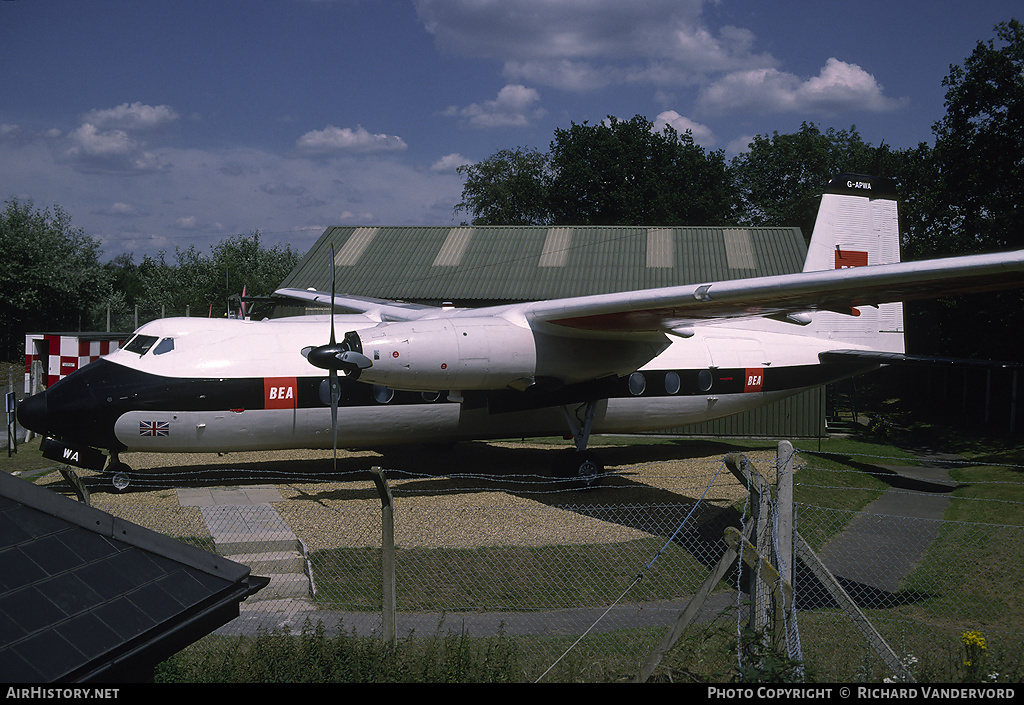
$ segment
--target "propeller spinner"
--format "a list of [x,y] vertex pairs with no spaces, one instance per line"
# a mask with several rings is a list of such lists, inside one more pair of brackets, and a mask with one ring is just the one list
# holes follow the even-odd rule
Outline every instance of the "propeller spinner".
[[332,342],[325,345],[312,347],[305,349],[304,353],[310,363],[319,368],[331,371],[340,371],[353,380],[357,379],[361,370],[372,366],[371,360],[362,354],[361,342],[356,332],[352,331],[346,334],[342,342],[338,343],[333,341],[333,330],[332,332]]

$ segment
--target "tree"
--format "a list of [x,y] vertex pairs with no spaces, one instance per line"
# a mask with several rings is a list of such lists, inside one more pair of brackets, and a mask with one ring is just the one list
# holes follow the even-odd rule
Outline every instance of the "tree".
[[109,292],[109,277],[99,261],[99,244],[80,229],[71,227],[71,217],[58,206],[53,211],[33,209],[32,202],[20,202],[15,199],[8,202],[0,217],[0,340],[4,358],[10,360],[23,353],[24,337],[27,332],[89,329],[93,324],[90,315],[96,305]]
[[749,226],[800,227],[805,236],[809,239],[816,218],[820,197],[831,176],[843,172],[883,175],[878,169],[879,151],[865,143],[855,128],[837,131],[832,128],[823,133],[815,124],[804,122],[797,133],[781,135],[775,131],[771,137],[758,135],[751,141],[748,151],[737,156],[731,162],[741,205],[740,222]]
[[556,129],[552,144],[550,165],[553,173],[549,200],[553,223],[571,225],[683,225],[728,223],[733,215],[732,184],[722,151],[707,153],[694,142],[690,131],[680,136],[670,125],[657,133],[652,123],[638,114],[627,122],[611,116],[599,125],[573,124],[567,129]]
[[[932,127],[935,137],[928,191],[920,197],[926,201],[922,211],[928,215],[911,247],[923,257],[1024,247],[1024,127],[1024,25],[1014,19],[995,26],[996,40],[980,41],[962,66],[954,65],[942,83],[946,90],[946,115]],[[940,353],[961,357],[980,356],[997,359],[1021,360],[1017,336],[1002,334],[1019,328],[1024,296],[1019,290],[984,295],[983,306],[971,297],[919,302],[910,309],[927,333],[930,347]]]
[[460,166],[457,171],[466,178],[461,201],[456,207],[456,212],[463,210],[473,215],[472,225],[541,225],[549,223],[548,195],[550,180],[548,156],[535,149],[520,147],[509,150],[501,150],[487,159],[476,164]]
[[174,264],[166,262],[166,252],[161,252],[155,257],[145,257],[137,270],[137,275],[143,283],[142,292],[137,300],[140,307],[149,311],[159,310],[163,307],[181,313],[189,307],[194,315],[205,315],[211,310],[217,315],[225,314],[227,296],[241,294],[244,288],[248,295],[270,294],[298,262],[298,254],[288,246],[264,247],[258,230],[248,235],[233,235],[211,247],[210,254],[205,254],[192,245],[185,249],[176,248]]
[[1024,210],[1020,207],[1024,192],[1024,25],[1015,19],[995,26],[998,41],[979,42],[962,66],[952,66],[942,85],[946,88],[946,115],[935,126],[935,164],[940,178],[939,191],[945,202],[937,204],[937,215],[949,231],[951,251],[962,252],[1019,247],[1024,243]]

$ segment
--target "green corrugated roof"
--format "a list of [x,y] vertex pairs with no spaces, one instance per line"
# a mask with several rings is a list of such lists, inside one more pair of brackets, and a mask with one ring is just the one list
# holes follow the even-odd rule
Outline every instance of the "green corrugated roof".
[[496,302],[544,299],[787,273],[801,270],[807,247],[798,228],[646,227],[543,227],[521,226],[437,227],[344,227],[329,227],[280,286],[330,291],[329,245],[334,244],[338,293],[425,302],[453,301],[456,305],[474,301]]

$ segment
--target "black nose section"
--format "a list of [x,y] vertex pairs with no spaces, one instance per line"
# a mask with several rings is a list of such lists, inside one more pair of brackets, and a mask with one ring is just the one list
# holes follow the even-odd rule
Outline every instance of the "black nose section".
[[17,414],[18,422],[22,427],[44,435],[50,430],[47,426],[48,414],[46,393],[42,392],[27,398],[19,403]]

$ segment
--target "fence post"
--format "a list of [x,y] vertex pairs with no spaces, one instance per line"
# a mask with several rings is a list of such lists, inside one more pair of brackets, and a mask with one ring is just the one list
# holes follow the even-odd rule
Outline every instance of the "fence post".
[[793,505],[793,458],[794,450],[792,444],[787,440],[779,442],[777,449],[777,504],[778,530],[777,543],[778,547],[777,566],[780,574],[787,583],[793,586],[793,536],[794,528]]
[[378,466],[372,466],[371,473],[382,503],[382,629],[384,641],[393,647],[397,647],[396,608],[395,554],[392,497],[382,469]]
[[[725,465],[751,494],[751,523],[756,525],[756,539],[759,550],[763,551],[770,542],[768,533],[770,516],[771,486],[744,454],[730,453],[723,458]],[[765,597],[770,594],[768,586],[758,571],[754,569],[750,590],[750,616],[749,620],[751,627],[758,631],[764,631],[769,621],[768,612],[771,608]]]

